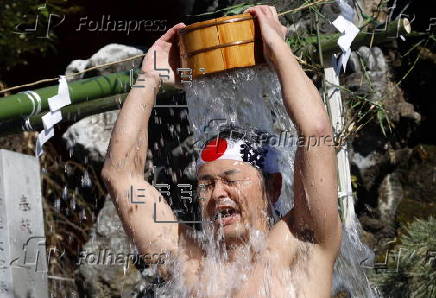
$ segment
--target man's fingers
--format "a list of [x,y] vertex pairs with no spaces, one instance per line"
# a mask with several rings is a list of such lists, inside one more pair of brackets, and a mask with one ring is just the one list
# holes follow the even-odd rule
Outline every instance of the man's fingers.
[[175,35],[178,29],[179,30],[187,26],[183,23],[179,23],[177,24],[171,28],[163,35],[158,39],[161,41],[167,41],[167,42],[172,40]]
[[248,13],[253,14],[254,13],[255,15],[255,11],[254,7],[250,7],[248,8],[244,11],[242,12],[244,13]]
[[287,27],[282,25],[282,29],[284,38],[286,38],[287,32],[288,32],[288,28]]
[[274,6],[269,6],[269,8],[271,11],[273,16],[277,19],[278,19],[278,17],[276,9]]
[[176,30],[179,30],[184,28],[187,26],[182,22],[180,23],[179,23],[172,27]]
[[269,7],[270,6],[264,5],[260,5],[259,8],[266,16],[272,16],[272,12]]

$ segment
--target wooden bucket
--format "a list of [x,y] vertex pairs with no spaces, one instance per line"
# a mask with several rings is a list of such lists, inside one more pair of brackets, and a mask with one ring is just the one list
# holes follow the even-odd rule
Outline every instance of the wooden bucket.
[[192,76],[195,78],[205,74],[215,73],[241,67],[248,67],[265,62],[262,51],[262,44],[260,30],[257,23],[250,14],[242,14],[238,15],[222,17],[192,24],[179,31],[179,44],[181,63],[181,67],[192,69]]

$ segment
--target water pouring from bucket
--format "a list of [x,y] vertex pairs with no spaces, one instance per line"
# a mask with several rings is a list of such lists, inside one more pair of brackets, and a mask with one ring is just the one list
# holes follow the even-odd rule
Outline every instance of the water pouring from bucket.
[[[136,84],[144,87],[132,89],[123,106],[115,126],[102,174],[128,233],[142,254],[165,253],[171,256],[165,264],[157,265],[156,271],[168,281],[161,294],[178,297],[330,297],[334,264],[340,247],[342,230],[337,201],[336,160],[334,147],[324,142],[308,148],[305,142],[310,137],[319,138],[332,135],[330,122],[317,89],[301,68],[284,40],[285,30],[279,21],[274,7],[261,5],[251,8],[241,15],[216,19],[188,26],[177,24],[153,44],[144,60],[142,68],[143,72]],[[178,221],[173,211],[153,185],[144,180],[143,173],[148,145],[148,122],[160,83],[180,84],[176,71],[178,67],[192,68],[193,83],[186,91],[190,119],[197,141],[197,161],[193,167],[198,184],[197,197],[202,218],[202,229],[198,231]],[[273,136],[284,130],[291,131],[303,141],[304,146],[279,146],[271,141]],[[147,200],[144,204],[132,204],[127,189],[141,189],[145,191]],[[269,66],[261,62],[260,49]],[[284,203],[293,204],[292,208],[283,208]],[[168,73],[162,74],[162,69],[168,69]]]

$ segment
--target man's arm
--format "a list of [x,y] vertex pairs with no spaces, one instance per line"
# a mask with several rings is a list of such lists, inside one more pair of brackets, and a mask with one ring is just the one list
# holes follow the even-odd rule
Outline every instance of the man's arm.
[[123,105],[113,130],[110,143],[102,172],[102,176],[109,191],[123,223],[124,228],[136,245],[141,254],[149,254],[165,252],[174,254],[178,253],[180,236],[186,227],[182,225],[173,223],[156,223],[154,219],[154,206],[156,205],[156,217],[161,220],[175,221],[176,219],[171,209],[157,190],[144,179],[144,169],[148,147],[148,123],[152,109],[154,105],[160,82],[159,74],[154,71],[153,62],[154,50],[160,67],[167,67],[171,70],[169,83],[174,85],[174,74],[172,70],[170,53],[173,49],[176,30],[185,26],[182,24],[178,24],[161,37],[150,49],[144,60],[142,68],[144,73],[139,76],[135,86],[143,86],[132,88]]
[[299,146],[296,153],[294,165],[294,207],[284,218],[292,231],[298,238],[314,242],[335,256],[340,244],[341,230],[341,222],[338,214],[337,193],[337,174],[336,157],[334,147],[324,142],[323,137],[332,135],[332,130],[328,116],[318,91],[311,81],[304,72],[284,40],[284,29],[279,21],[274,7],[268,6],[259,6],[251,9],[259,21],[264,45],[264,53],[269,63],[277,73],[281,84],[283,101],[289,116],[296,126],[299,136],[304,136],[307,143],[309,136],[322,141],[317,144],[308,148]]
[[326,111],[318,91],[310,80],[305,74],[286,44],[282,43],[283,47],[277,46],[277,72],[281,83],[283,102],[290,117],[296,126],[299,137],[303,135],[308,146],[299,146],[295,155],[294,170],[294,200],[295,206],[287,218],[298,232],[313,232],[312,241],[326,248],[338,249],[340,237],[340,223],[337,200],[337,174],[336,155],[332,142],[325,142],[326,135],[332,137],[332,128]]
[[[159,217],[171,220],[176,218],[164,200],[159,200],[160,193],[144,179],[144,168],[148,145],[148,122],[155,99],[159,83],[153,76],[145,74],[141,76],[147,80],[142,82],[143,88],[132,88],[122,107],[113,130],[110,143],[102,172],[102,176],[109,191],[123,223],[124,229],[133,240],[141,253],[159,253],[166,250],[172,251],[176,248],[177,240],[177,225],[163,224],[154,223],[153,217],[154,203],[159,211]],[[137,85],[141,83],[138,80]]]

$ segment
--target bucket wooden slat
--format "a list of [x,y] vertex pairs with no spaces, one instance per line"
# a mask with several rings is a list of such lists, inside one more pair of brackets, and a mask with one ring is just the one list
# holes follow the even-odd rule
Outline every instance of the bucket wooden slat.
[[253,42],[248,43],[237,46],[234,46],[222,48],[224,59],[226,64],[225,68],[244,67],[251,66],[255,64],[254,58],[254,22],[250,18],[250,20],[232,23],[223,24],[218,26],[218,33],[220,41],[223,44],[240,41],[253,41]]
[[[227,70],[238,67],[249,67],[264,62],[263,56],[261,52],[261,43],[259,30],[250,14],[241,14],[243,15],[229,16],[192,24],[188,26],[179,33],[179,43],[182,65],[182,67],[187,67],[192,69],[192,75],[195,78],[203,74],[208,74]],[[206,70],[201,72],[199,68],[203,68]]]

